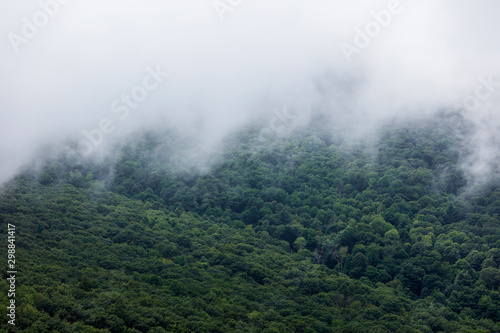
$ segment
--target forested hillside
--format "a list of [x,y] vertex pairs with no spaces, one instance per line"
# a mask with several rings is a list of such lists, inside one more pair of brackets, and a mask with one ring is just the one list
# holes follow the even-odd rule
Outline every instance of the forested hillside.
[[[390,124],[378,133],[355,139],[320,117],[286,136],[262,136],[257,125],[232,134],[207,168],[197,167],[193,155],[182,161],[179,140],[174,130],[157,129],[137,135],[119,148],[120,152],[103,161],[81,160],[66,154],[45,160],[40,170],[34,167],[23,172],[7,185],[0,196],[0,222],[16,225],[16,257],[18,269],[17,326],[3,327],[0,332],[359,332],[468,332],[473,333],[500,332],[500,190],[493,177],[487,184],[471,184],[464,164],[470,147],[461,137],[468,127],[453,115],[440,115],[427,120]],[[0,306],[6,309],[8,286],[5,273],[1,285]],[[5,234],[1,241],[2,249],[7,247]]]

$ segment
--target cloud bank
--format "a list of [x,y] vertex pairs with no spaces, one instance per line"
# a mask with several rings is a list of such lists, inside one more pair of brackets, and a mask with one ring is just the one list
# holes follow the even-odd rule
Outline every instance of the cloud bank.
[[394,117],[408,117],[432,113],[443,108],[456,109],[476,126],[470,139],[475,150],[468,167],[477,178],[486,177],[498,159],[500,115],[497,111],[500,98],[500,40],[496,36],[500,23],[494,16],[500,9],[500,4],[492,0],[478,2],[443,0],[338,1],[264,0],[116,1],[39,0],[7,3],[0,13],[0,107],[0,183],[12,177],[19,167],[30,160],[42,144],[61,141],[69,137],[81,142],[81,147],[97,151],[113,144],[134,130],[161,122],[198,132],[208,147],[216,144],[224,135],[256,118],[270,116],[275,108],[292,107],[305,121],[312,110],[319,109],[336,114],[361,132],[367,126]]

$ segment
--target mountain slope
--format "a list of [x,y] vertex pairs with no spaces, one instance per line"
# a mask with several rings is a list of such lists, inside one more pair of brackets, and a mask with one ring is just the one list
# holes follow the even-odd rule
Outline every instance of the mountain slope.
[[[0,198],[0,220],[15,225],[19,276],[17,325],[2,331],[67,332],[500,332],[500,269],[500,190],[493,182],[478,192],[469,189],[461,163],[464,143],[459,141],[453,120],[446,118],[388,127],[377,139],[354,140],[320,125],[321,119],[285,138],[277,136],[263,140],[254,127],[233,136],[206,172],[191,165],[197,158],[177,152],[172,132],[162,130],[146,133],[124,145],[118,157],[105,162],[76,161],[64,156],[47,162],[39,173],[27,170],[8,185]],[[7,306],[7,281],[1,283],[0,305]]]

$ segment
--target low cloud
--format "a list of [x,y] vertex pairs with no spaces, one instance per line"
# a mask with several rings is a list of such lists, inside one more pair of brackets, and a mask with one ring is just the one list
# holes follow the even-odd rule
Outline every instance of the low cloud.
[[[361,133],[373,124],[391,118],[430,114],[442,108],[455,108],[476,127],[470,139],[477,150],[467,163],[468,169],[475,179],[486,179],[494,170],[498,155],[500,115],[496,111],[499,99],[496,89],[475,110],[462,106],[465,99],[474,95],[482,77],[500,81],[499,63],[500,43],[496,35],[500,24],[494,15],[499,12],[500,4],[490,0],[478,4],[465,1],[375,1],[361,0],[354,3],[320,0],[311,2],[255,0],[225,3],[234,8],[225,12],[222,20],[212,1],[194,0],[183,2],[147,1],[73,1],[41,0],[8,3],[0,14],[0,48],[2,77],[0,81],[0,183],[12,177],[19,167],[30,160],[42,144],[61,141],[69,137],[81,142],[89,139],[83,134],[100,128],[104,119],[109,119],[115,127],[103,137],[98,149],[105,149],[135,130],[161,122],[190,129],[200,134],[207,146],[216,146],[225,135],[259,117],[273,117],[274,109],[287,107],[300,114],[299,120],[307,121],[309,113],[317,109],[337,114]],[[142,83],[147,69],[158,66],[169,73],[169,77],[134,108],[126,119],[120,119],[120,114],[112,111],[112,103]],[[381,28],[362,49],[347,60],[341,46],[355,41],[356,35],[374,21],[379,23]],[[388,24],[377,21],[376,15],[395,7],[399,8]],[[39,25],[36,35],[24,37],[28,24]],[[13,33],[25,39],[28,43],[12,44]],[[46,11],[50,3],[60,5],[56,14]],[[46,23],[35,15],[44,9],[49,19]]]

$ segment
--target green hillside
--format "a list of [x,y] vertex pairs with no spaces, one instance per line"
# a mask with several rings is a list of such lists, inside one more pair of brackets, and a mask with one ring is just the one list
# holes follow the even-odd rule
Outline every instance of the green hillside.
[[[452,116],[441,116],[425,121],[392,124],[376,135],[354,140],[346,131],[329,127],[323,118],[314,119],[309,126],[296,129],[288,137],[261,137],[257,126],[244,129],[225,139],[225,146],[211,158],[209,168],[198,168],[195,157],[186,153],[196,143],[184,142],[174,130],[153,130],[138,135],[120,147],[119,153],[103,161],[77,158],[63,154],[24,171],[7,185],[0,197],[0,220],[4,228],[1,247],[7,249],[7,224],[16,225],[16,326],[7,325],[8,316],[3,315],[0,332],[310,332],[418,332],[483,333],[500,331],[500,189],[494,179],[483,185],[471,184],[464,164],[469,144],[461,138],[465,127]],[[6,272],[0,284],[0,307],[8,307]]]

